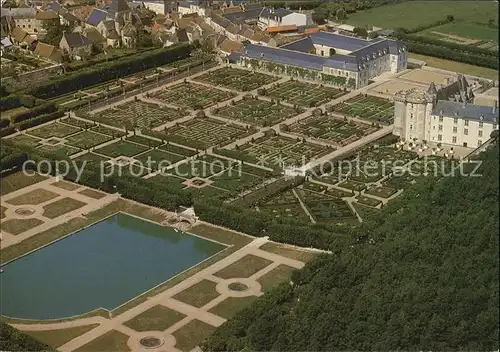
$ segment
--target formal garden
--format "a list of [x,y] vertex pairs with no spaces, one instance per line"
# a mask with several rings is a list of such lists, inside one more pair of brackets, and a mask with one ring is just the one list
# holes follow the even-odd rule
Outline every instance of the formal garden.
[[241,145],[237,145],[231,150],[218,148],[216,152],[226,156],[267,167],[276,168],[282,168],[285,166],[301,166],[314,159],[323,156],[332,152],[334,148],[319,145],[307,142],[300,138],[295,139],[278,135],[271,132],[257,138],[253,138],[249,141]]
[[180,118],[186,116],[186,112],[181,109],[175,109],[139,100],[135,100],[120,105],[116,105],[109,109],[102,110],[89,116],[89,118],[108,125],[131,130],[135,128],[154,128],[166,123]]
[[261,95],[271,97],[275,99],[282,100],[290,104],[306,107],[314,107],[325,103],[333,99],[340,97],[346,93],[345,91],[338,89],[321,85],[317,85],[294,80],[291,80],[284,83],[278,83],[267,89],[261,89],[257,92]]
[[289,125],[281,125],[280,129],[284,132],[296,134],[302,137],[308,137],[321,140],[341,146],[347,145],[357,140],[378,130],[378,128],[374,126],[356,121],[351,120],[347,121],[343,119],[325,115],[312,115]]
[[151,94],[147,94],[147,96],[165,103],[177,106],[177,107],[186,108],[197,110],[201,110],[236,96],[233,93],[202,85],[186,82],[167,87],[161,90]]
[[212,114],[226,118],[238,120],[246,123],[265,127],[274,125],[282,121],[297,115],[303,111],[303,110],[297,107],[294,108],[281,104],[277,101],[270,102],[268,101],[249,96],[245,96],[243,99],[236,101],[232,100],[227,106],[213,109]]
[[226,88],[245,92],[253,90],[265,85],[279,80],[279,77],[251,71],[228,67],[224,67],[204,74],[195,78],[196,81],[198,81]]
[[360,118],[369,122],[385,124],[387,125],[393,123],[394,113],[394,104],[389,100],[373,96],[361,94],[328,108],[330,110],[336,113],[348,116]]

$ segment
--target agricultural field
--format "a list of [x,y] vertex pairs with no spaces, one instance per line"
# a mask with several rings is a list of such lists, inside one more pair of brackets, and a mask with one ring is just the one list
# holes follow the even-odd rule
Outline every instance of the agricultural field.
[[235,68],[225,67],[217,70],[208,72],[195,78],[194,80],[226,88],[245,92],[253,90],[265,85],[279,80],[279,77],[269,75]]
[[226,123],[215,119],[207,118],[193,118],[191,120],[177,124],[172,127],[162,131],[164,138],[173,142],[200,149],[208,148],[212,146],[228,144],[236,139],[243,137],[254,132],[238,125]]
[[163,124],[180,118],[186,115],[179,109],[175,109],[154,104],[139,100],[128,102],[121,105],[117,105],[110,109],[100,111],[92,116],[93,119],[104,124],[130,130],[135,127],[144,128],[152,128],[157,127]]
[[360,94],[345,101],[335,105],[332,108],[333,112],[363,119],[375,123],[392,124],[394,113],[394,105],[390,100],[372,96]]
[[240,100],[223,107],[214,109],[213,113],[214,115],[237,120],[254,125],[266,127],[274,125],[284,120],[297,115],[303,111],[297,107],[297,109],[277,103],[273,103],[255,98],[245,97]]
[[282,136],[271,136],[265,135],[234,148],[235,152],[240,155],[242,159],[259,165],[273,168],[293,165],[298,166],[305,164],[313,159],[323,156],[333,151],[334,147],[327,147],[303,141],[300,138],[294,139]]
[[268,89],[263,92],[262,91],[258,94],[265,93],[264,95],[280,100],[285,101],[290,104],[306,107],[312,107],[320,105],[337,98],[345,94],[346,93],[341,90],[334,88],[291,80],[284,83],[277,84]]
[[233,93],[217,89],[191,83],[182,83],[168,87],[160,91],[156,92],[148,96],[154,99],[183,108],[187,108],[197,110],[204,109],[218,103],[229,99],[235,96]]
[[417,33],[419,35],[432,38],[465,45],[472,45],[493,50],[498,50],[498,28],[494,28],[483,25],[463,22],[452,22],[454,23],[449,23],[439,26],[430,28]]
[[370,125],[355,121],[345,121],[341,119],[325,115],[319,116],[311,116],[296,122],[283,128],[281,127],[283,132],[293,133],[303,137],[310,137],[332,143],[339,146],[344,146],[357,140],[378,130],[378,128]]
[[445,16],[450,15],[454,16],[455,20],[462,22],[487,24],[490,20],[498,26],[498,3],[494,2],[459,1],[413,1],[411,2],[399,3],[381,6],[370,9],[359,11],[348,15],[348,19],[345,22],[352,25],[362,27],[368,27],[375,26],[383,28],[401,28],[412,29],[424,26],[428,26],[445,19]]

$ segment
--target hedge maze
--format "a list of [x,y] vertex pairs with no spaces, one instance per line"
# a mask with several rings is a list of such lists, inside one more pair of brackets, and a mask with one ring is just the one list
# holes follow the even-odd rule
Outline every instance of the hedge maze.
[[94,114],[93,118],[97,121],[108,125],[131,130],[135,127],[144,128],[153,128],[165,123],[186,116],[180,109],[177,110],[172,108],[160,106],[155,104],[149,103],[139,100],[116,106],[110,109],[104,110]]
[[298,108],[294,109],[294,108],[277,103],[273,103],[255,98],[250,97],[246,97],[236,102],[233,101],[227,106],[220,108],[214,109],[213,114],[230,119],[235,119],[246,123],[265,127],[274,125],[284,120],[299,114],[302,110]]
[[290,80],[284,83],[275,85],[269,89],[261,90],[259,94],[270,96],[276,99],[283,100],[291,104],[307,107],[312,107],[317,106],[342,96],[346,93],[339,89],[297,81]]
[[262,86],[279,80],[279,78],[274,76],[264,74],[235,68],[226,67],[214,71],[208,72],[196,78],[195,80],[206,83],[244,92],[253,90]]
[[333,143],[340,146],[344,146],[376,131],[379,128],[355,121],[346,121],[334,117],[322,115],[323,116],[311,116],[301,120],[291,125],[284,127],[284,132],[291,132],[300,136],[309,137]]
[[149,96],[157,100],[183,108],[188,108],[196,110],[204,109],[225,100],[227,100],[235,96],[233,93],[200,85],[185,82],[183,83],[168,87]]
[[373,96],[360,94],[345,101],[335,105],[331,108],[334,112],[354,117],[358,117],[374,123],[392,124],[394,117],[394,104],[389,100]]

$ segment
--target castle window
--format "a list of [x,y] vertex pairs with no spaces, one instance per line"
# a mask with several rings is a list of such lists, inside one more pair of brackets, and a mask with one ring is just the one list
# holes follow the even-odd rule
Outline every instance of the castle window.
[[410,113],[410,119],[413,119],[413,113]]
[[483,131],[478,131],[478,136],[481,137],[483,136]]
[[443,116],[439,116],[439,122],[443,122]]
[[457,142],[457,138],[455,135],[452,139],[452,143],[456,143]]
[[478,140],[478,147],[482,145],[482,140]]
[[410,130],[414,129],[413,128],[413,125],[411,123],[410,125]]
[[457,127],[453,127],[453,133],[457,133]]
[[455,124],[458,123],[458,117],[457,119],[455,116],[454,121]]
[[443,130],[443,126],[441,125],[439,125],[438,128],[439,131],[442,131]]
[[464,129],[464,135],[468,135],[468,129]]
[[442,141],[442,136],[440,133],[438,136],[438,141]]
[[465,120],[464,123],[465,126],[469,126],[469,121],[467,120]]
[[483,128],[483,122],[481,122],[483,121],[479,122],[479,128]]

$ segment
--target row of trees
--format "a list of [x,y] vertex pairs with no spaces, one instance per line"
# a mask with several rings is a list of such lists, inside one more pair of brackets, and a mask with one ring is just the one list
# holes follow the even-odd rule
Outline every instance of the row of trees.
[[[358,230],[354,242],[341,244],[334,255],[324,255],[306,265],[304,269],[293,272],[291,284],[287,283],[261,297],[252,305],[221,326],[203,345],[203,351],[276,350],[296,351],[315,350],[499,350],[499,320],[498,308],[499,296],[499,210],[498,206],[499,186],[498,144],[481,156],[483,162],[479,171],[482,177],[455,176],[442,179],[437,182],[424,176],[398,200],[394,200],[378,212],[369,217]],[[289,236],[296,230],[290,227]]]

